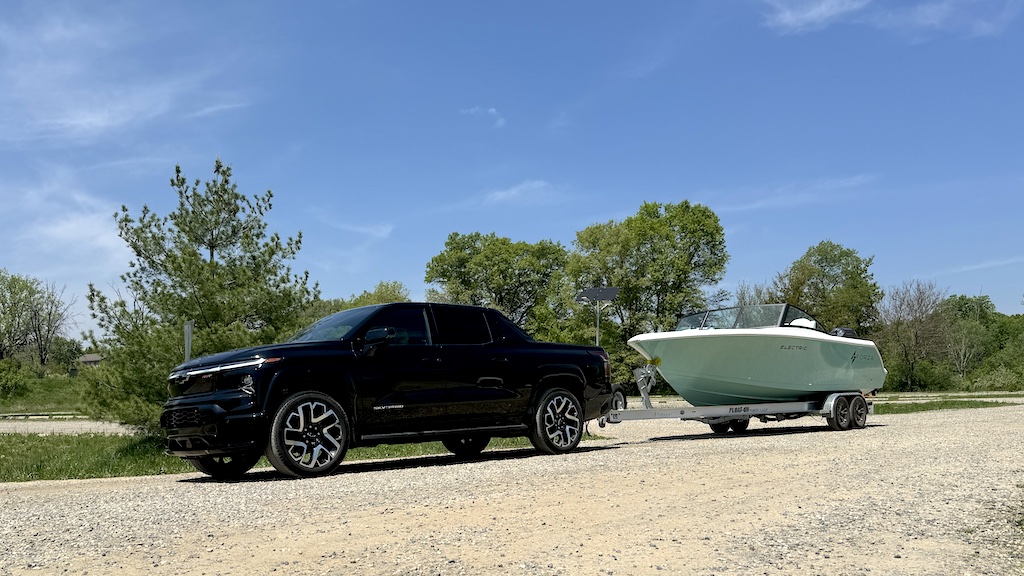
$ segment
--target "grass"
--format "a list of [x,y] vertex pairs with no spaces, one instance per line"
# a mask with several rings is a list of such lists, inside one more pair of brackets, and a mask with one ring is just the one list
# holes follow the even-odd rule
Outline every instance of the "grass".
[[[150,437],[89,434],[72,436],[60,435],[0,434],[0,482],[18,482],[38,480],[59,480],[172,474],[196,471],[191,465],[182,459],[164,454],[163,440]],[[386,445],[369,448],[355,448],[349,451],[345,460],[352,461],[410,457],[449,453],[440,442]],[[531,446],[526,438],[494,438],[487,449],[525,448]],[[264,457],[256,467],[270,466]]]
[[24,413],[81,412],[83,399],[85,394],[85,383],[83,379],[67,377],[46,377],[36,380],[32,380],[30,384],[12,397],[0,399],[0,413],[8,414],[15,413]]
[[[51,435],[0,434],[0,482],[12,482],[153,475],[193,472],[195,468],[179,458],[165,455],[163,440],[147,437],[88,434],[73,436]],[[0,413],[38,413],[50,411],[71,411],[77,407],[82,392],[75,379],[61,378],[43,379],[29,392],[18,397],[0,402]],[[875,414],[900,414],[933,410],[982,408],[1011,405],[1005,402],[982,400],[956,393],[948,397],[943,395],[928,395],[932,400],[902,404],[875,403]],[[439,442],[386,445],[369,448],[354,448],[347,453],[346,461],[404,458],[448,453]],[[488,449],[524,448],[531,446],[525,438],[495,438]],[[264,458],[256,467],[270,466]]]
[[185,461],[164,455],[162,441],[156,438],[91,434],[77,435],[56,435],[2,434],[0,438],[0,481],[9,482],[37,480],[76,479],[131,476],[186,472],[194,469]]
[[959,399],[942,399],[938,400],[902,404],[874,403],[874,414],[903,414],[935,410],[958,409],[984,408],[1000,406],[1017,405],[1013,403],[994,401]]

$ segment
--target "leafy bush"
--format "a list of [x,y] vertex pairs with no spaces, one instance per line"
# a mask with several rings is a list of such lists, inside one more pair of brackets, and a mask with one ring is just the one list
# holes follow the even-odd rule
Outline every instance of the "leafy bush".
[[1024,375],[1019,374],[1005,367],[999,367],[994,370],[977,378],[970,386],[971,391],[1020,391],[1024,390]]
[[[152,326],[147,329],[139,329],[122,346],[105,350],[103,364],[85,369],[78,376],[86,383],[85,412],[91,417],[102,420],[114,421],[141,428],[147,434],[160,435],[159,416],[162,405],[167,399],[167,376],[175,366],[182,362],[184,356],[182,340],[175,329],[157,326]],[[203,344],[196,346],[203,351]]]
[[888,373],[885,382],[884,390],[889,391],[919,392],[934,391],[949,391],[957,388],[955,375],[950,367],[944,364],[940,364],[927,360],[920,360],[913,365],[912,374],[908,365],[900,363],[887,364]]
[[31,370],[22,366],[22,364],[16,359],[9,358],[0,361],[0,399],[4,399],[9,398],[23,391],[26,387],[28,380],[34,377]]

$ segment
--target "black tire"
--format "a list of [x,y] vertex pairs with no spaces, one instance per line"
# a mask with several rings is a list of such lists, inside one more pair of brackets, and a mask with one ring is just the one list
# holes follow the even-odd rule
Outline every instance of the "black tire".
[[221,480],[231,480],[240,478],[254,466],[262,456],[260,452],[243,454],[229,455],[206,456],[195,458],[189,458],[188,461],[200,472]]
[[729,426],[734,432],[739,433],[746,431],[749,426],[750,420],[751,419],[745,418],[731,421]]
[[442,439],[442,443],[446,449],[456,456],[465,458],[477,455],[483,451],[492,439],[488,436],[470,436],[468,437],[451,437]]
[[349,444],[349,420],[342,406],[330,396],[319,392],[301,392],[288,397],[277,409],[272,422],[266,454],[270,462],[279,472],[294,477],[310,477],[328,474],[335,470],[344,458]]
[[621,389],[614,389],[611,399],[611,410],[625,410],[627,407],[626,397]]
[[830,428],[837,431],[848,430],[851,425],[850,403],[847,397],[839,396],[835,401],[832,408],[831,414],[825,417]]
[[867,424],[868,410],[867,402],[863,396],[855,396],[850,401],[851,428],[856,429],[861,429],[865,428]]
[[730,422],[721,422],[719,423],[714,423],[709,425],[714,433],[719,434],[723,434],[728,432],[730,428]]
[[569,452],[578,446],[584,431],[583,413],[578,399],[566,389],[556,388],[544,393],[537,402],[528,435],[531,442],[537,450],[549,454],[559,454]]

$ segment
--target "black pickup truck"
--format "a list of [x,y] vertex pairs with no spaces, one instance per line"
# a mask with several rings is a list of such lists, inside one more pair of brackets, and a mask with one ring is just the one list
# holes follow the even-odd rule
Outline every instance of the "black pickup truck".
[[351,447],[439,440],[455,455],[472,456],[482,451],[493,437],[527,436],[538,450],[552,454],[568,452],[579,444],[586,422],[610,411],[612,394],[608,355],[599,347],[537,342],[495,309],[428,303],[396,303],[350,309],[322,318],[285,343],[226,352],[192,360],[175,368],[168,379],[169,397],[159,421],[167,436],[168,452],[190,461],[199,471],[221,479],[242,476],[265,454],[279,472],[296,477],[324,475],[334,471]]

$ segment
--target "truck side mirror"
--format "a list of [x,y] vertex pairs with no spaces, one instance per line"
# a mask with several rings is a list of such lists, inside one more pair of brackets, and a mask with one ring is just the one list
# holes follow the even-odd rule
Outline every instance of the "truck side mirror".
[[378,347],[387,345],[395,338],[396,332],[394,328],[390,327],[382,327],[369,329],[365,336],[362,351],[364,354],[371,355]]

